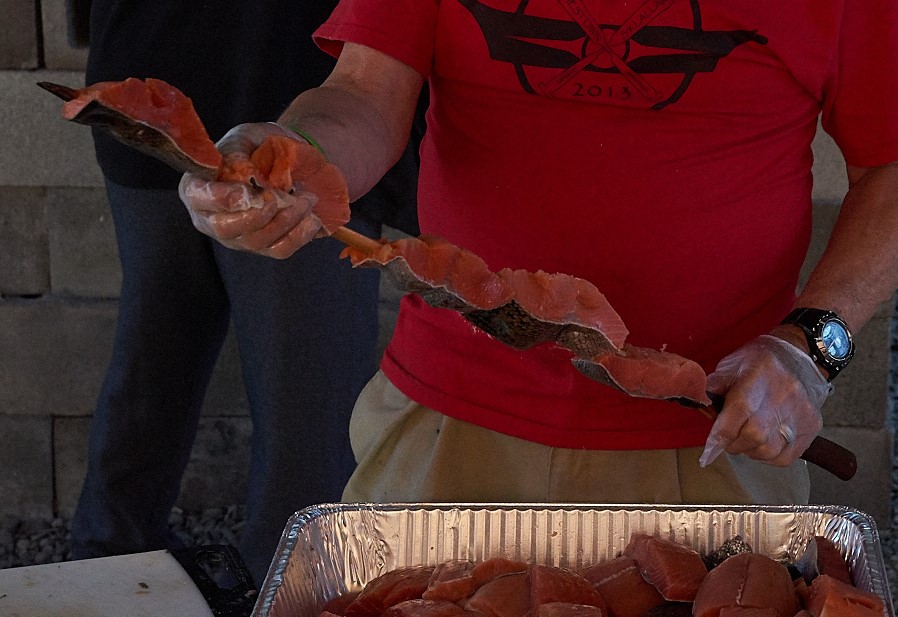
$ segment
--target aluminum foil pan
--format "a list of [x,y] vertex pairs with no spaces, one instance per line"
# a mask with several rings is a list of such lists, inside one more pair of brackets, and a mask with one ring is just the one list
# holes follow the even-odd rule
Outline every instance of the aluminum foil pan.
[[253,617],[317,617],[325,602],[345,592],[358,589],[370,580],[390,570],[407,565],[435,565],[454,558],[478,561],[497,556],[576,569],[620,555],[633,532],[648,533],[688,545],[704,555],[738,534],[756,552],[806,568],[808,544],[816,534],[834,541],[848,562],[856,586],[875,593],[885,601],[886,617],[894,616],[876,524],[867,514],[839,506],[710,506],[550,504],[395,504],[323,504],[297,512],[289,521],[253,612]]

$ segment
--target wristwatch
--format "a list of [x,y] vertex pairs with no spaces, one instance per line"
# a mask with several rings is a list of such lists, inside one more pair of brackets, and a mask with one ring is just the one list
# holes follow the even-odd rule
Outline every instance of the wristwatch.
[[838,316],[835,312],[812,308],[796,308],[780,323],[796,325],[805,333],[812,359],[828,373],[828,381],[832,381],[839,372],[849,363],[855,351],[852,336],[844,320]]

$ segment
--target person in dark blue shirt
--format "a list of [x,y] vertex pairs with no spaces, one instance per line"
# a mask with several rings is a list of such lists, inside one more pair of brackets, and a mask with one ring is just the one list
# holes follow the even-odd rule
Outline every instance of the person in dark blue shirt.
[[[378,272],[354,269],[338,256],[343,245],[327,237],[281,261],[228,249],[196,231],[176,192],[181,174],[95,130],[95,146],[115,224],[123,277],[114,349],[92,421],[87,476],[72,523],[72,552],[77,559],[178,547],[168,525],[194,441],[209,380],[229,327],[233,323],[253,427],[245,522],[238,548],[257,585],[261,585],[289,515],[308,505],[337,500],[355,464],[348,440],[348,419],[357,394],[376,370],[378,359]],[[165,80],[189,95],[214,141],[239,122],[275,120],[298,91],[321,84],[335,61],[316,47],[310,36],[336,6],[336,0],[243,2],[178,0],[92,0],[87,83],[149,77]],[[352,228],[378,238],[382,223],[416,235],[417,150],[423,119],[403,158],[373,192],[353,204]]]

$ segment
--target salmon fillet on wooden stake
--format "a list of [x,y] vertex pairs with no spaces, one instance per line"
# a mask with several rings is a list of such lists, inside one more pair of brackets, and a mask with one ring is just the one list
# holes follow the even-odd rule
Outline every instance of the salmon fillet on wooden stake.
[[459,312],[469,321],[498,340],[519,350],[545,343],[555,343],[575,354],[575,366],[585,375],[636,396],[687,401],[696,405],[710,404],[705,391],[705,373],[698,364],[674,354],[624,345],[628,332],[622,320],[598,289],[587,281],[569,275],[506,269],[494,274],[478,256],[439,238],[426,236],[379,243],[343,227],[350,217],[348,193],[342,174],[313,147],[289,137],[268,136],[250,157],[231,155],[221,158],[188,97],[162,80],[130,78],[121,82],[104,82],[77,90],[45,83],[41,86],[66,100],[62,115],[68,120],[106,127],[119,139],[178,168],[212,180],[246,182],[262,190],[270,188],[286,191],[305,190],[320,197],[313,210],[329,233],[348,245],[344,253],[356,267],[376,267],[384,270],[401,290],[418,294],[430,305]]
[[343,253],[357,267],[378,267],[385,271],[400,290],[419,294],[430,306],[453,309],[480,329],[515,349],[525,349],[542,343],[554,343],[574,353],[573,364],[585,376],[616,388],[632,396],[672,400],[697,407],[711,404],[706,392],[706,374],[700,365],[677,354],[632,346],[624,343],[629,331],[602,293],[588,281],[568,275],[505,269],[494,274],[478,256],[438,238],[422,236],[384,243],[373,252],[366,247],[348,246]]
[[[572,352],[572,364],[585,376],[634,396],[672,401],[706,410],[711,403],[706,390],[706,373],[696,362],[666,351],[635,347],[626,343],[627,329],[604,295],[589,282],[566,274],[504,269],[493,273],[479,257],[442,239],[425,236],[389,242],[372,240],[345,227],[350,218],[348,191],[343,175],[314,147],[287,136],[270,136],[248,157],[242,152],[221,157],[188,97],[163,80],[130,78],[119,82],[102,82],[79,90],[43,81],[37,84],[65,101],[63,116],[68,120],[102,128],[119,140],[180,170],[211,180],[232,181],[251,185],[266,197],[266,191],[306,192],[312,205],[311,213],[320,220],[323,235],[329,235],[348,245],[343,254],[356,267],[380,267],[402,291],[418,294],[432,306],[454,310],[483,331],[516,350],[552,342]],[[802,456],[849,480],[857,469],[853,454],[819,436]]]
[[350,213],[347,188],[341,172],[314,147],[285,136],[268,136],[248,158],[241,153],[229,154],[223,157],[216,148],[188,97],[176,88],[160,80],[130,78],[120,82],[102,82],[77,90],[43,82],[39,85],[66,100],[62,112],[65,119],[107,129],[112,135],[124,143],[161,160],[180,171],[188,171],[206,179],[247,183],[261,190],[274,189],[292,193],[303,190],[314,203],[311,211],[320,221],[326,233],[330,234],[349,221]]

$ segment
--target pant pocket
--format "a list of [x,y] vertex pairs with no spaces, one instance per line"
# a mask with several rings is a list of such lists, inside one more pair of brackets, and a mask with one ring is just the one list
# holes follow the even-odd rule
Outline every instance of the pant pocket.
[[349,428],[350,443],[356,462],[360,463],[384,437],[390,431],[392,426],[403,417],[405,413],[414,403],[391,383],[382,371],[378,371],[365,386],[356,401],[351,416]]

